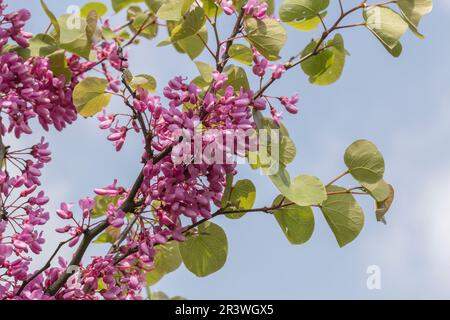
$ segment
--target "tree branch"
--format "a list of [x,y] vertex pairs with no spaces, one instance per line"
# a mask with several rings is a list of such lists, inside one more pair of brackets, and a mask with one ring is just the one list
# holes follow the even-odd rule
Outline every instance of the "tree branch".
[[[339,25],[343,19],[352,13],[359,10],[364,8],[366,5],[366,1],[363,1],[357,6],[345,12],[343,11],[339,17],[335,22],[332,27],[331,26],[328,30],[324,24],[325,30],[318,41],[316,46],[312,52],[308,55],[300,59],[300,60],[293,64],[289,61],[283,65],[287,71],[288,70],[316,55],[321,52],[325,48],[320,48],[324,42],[331,33],[340,28]],[[272,78],[267,81],[255,95],[255,98],[262,96],[265,91],[277,80]],[[360,24],[351,26],[359,26]]]
[[29,283],[33,281],[35,278],[41,274],[51,266],[52,261],[63,246],[69,242],[77,237],[79,235],[75,235],[67,240],[60,242],[59,244],[53,253],[43,267],[33,274],[31,277],[24,281],[19,289],[16,293],[15,296],[19,296]]

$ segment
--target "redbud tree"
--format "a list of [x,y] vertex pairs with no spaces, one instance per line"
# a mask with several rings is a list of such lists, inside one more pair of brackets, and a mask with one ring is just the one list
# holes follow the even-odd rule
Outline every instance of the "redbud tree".
[[[251,211],[271,214],[290,243],[298,245],[308,241],[314,230],[314,214],[323,214],[339,245],[344,246],[355,239],[363,228],[364,214],[356,199],[360,195],[374,198],[376,220],[383,222],[394,197],[394,188],[383,179],[385,165],[382,154],[371,141],[357,140],[345,150],[344,159],[347,170],[325,184],[318,177],[302,174],[291,178],[289,165],[296,156],[295,139],[283,124],[282,117],[296,117],[300,97],[291,91],[277,97],[270,94],[271,84],[283,81],[283,75],[290,70],[303,70],[313,85],[330,85],[340,78],[348,54],[341,31],[354,28],[366,28],[394,58],[402,53],[401,38],[409,29],[420,38],[419,21],[432,10],[432,0],[352,1],[326,0],[219,0],[113,0],[109,3],[88,2],[75,13],[57,17],[43,0],[41,14],[48,17],[49,25],[35,34],[28,32],[26,24],[32,14],[28,10],[10,11],[6,0],[0,2],[0,299],[143,299],[151,286],[183,263],[189,271],[201,278],[215,272],[225,265],[228,248],[225,232],[210,220],[220,215],[237,220]],[[41,181],[43,170],[51,161],[51,152],[45,137],[36,137],[34,145],[19,149],[12,148],[23,136],[33,134],[34,123],[53,135],[87,116],[99,119],[99,131],[118,153],[129,139],[142,140],[141,158],[129,160],[137,173],[133,185],[122,185],[112,176],[110,185],[86,191],[87,196],[76,203],[61,203],[57,212],[47,212],[46,207],[50,200]],[[154,77],[129,68],[128,51],[138,50],[143,39],[153,40],[160,32],[168,35],[152,49],[167,45],[191,59],[198,69],[198,76],[191,78],[176,74],[167,84],[158,85]],[[237,180],[238,170],[244,163],[261,172],[280,192],[264,207],[254,208],[256,188],[250,179]],[[287,41],[287,29],[308,32],[322,28],[321,36],[301,46],[289,57],[281,57],[280,52]],[[43,252],[42,245],[53,232],[64,234],[65,240],[48,252]],[[98,256],[88,257],[85,252],[96,243],[109,244],[109,249]],[[112,97],[121,102],[122,107],[117,114],[107,109]],[[120,25],[113,25],[108,17],[120,12],[127,18]],[[354,180],[354,187],[340,187],[339,179],[350,175]],[[49,219],[61,219],[63,226],[54,230],[45,227]],[[38,255],[44,263],[36,270],[29,265]],[[59,252],[65,246],[73,249],[70,257],[62,257]]]

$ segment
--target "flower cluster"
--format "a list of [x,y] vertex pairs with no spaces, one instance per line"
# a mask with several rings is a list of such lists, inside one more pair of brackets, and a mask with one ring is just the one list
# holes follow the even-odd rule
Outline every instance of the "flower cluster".
[[29,11],[25,9],[22,9],[16,12],[5,14],[4,12],[7,6],[2,0],[0,0],[0,51],[7,42],[10,38],[15,41],[19,46],[24,47],[28,47],[28,39],[30,39],[32,35],[29,33],[24,31],[23,29],[27,20],[29,20],[31,15]]
[[[40,178],[43,165],[50,161],[50,153],[47,142],[42,141],[30,148],[14,151],[8,150],[5,156],[6,163],[5,170],[0,170],[0,196],[2,205],[0,209],[0,268],[4,268],[5,272],[0,277],[0,299],[10,287],[27,278],[29,266],[31,259],[30,253],[39,254],[42,250],[42,245],[45,241],[42,232],[36,228],[43,225],[49,220],[49,214],[43,207],[49,200],[42,191],[35,193],[36,189],[41,185]],[[13,171],[18,172],[13,175]]]
[[[0,276],[0,299],[140,299],[140,293],[145,284],[145,273],[151,272],[158,246],[172,240],[185,241],[186,220],[193,224],[212,217],[214,207],[220,208],[228,175],[236,175],[236,157],[244,157],[252,149],[249,140],[234,140],[237,131],[244,136],[250,136],[256,129],[253,112],[266,110],[268,104],[274,122],[279,123],[281,115],[270,103],[270,99],[276,99],[289,113],[297,113],[298,97],[269,97],[245,88],[233,88],[226,73],[214,70],[209,88],[202,88],[180,76],[173,78],[163,90],[163,97],[154,96],[140,86],[134,92],[126,82],[127,55],[119,38],[110,41],[102,40],[92,45],[97,61],[83,61],[76,54],[65,57],[71,74],[69,79],[53,74],[48,57],[34,57],[25,59],[13,51],[6,50],[0,56],[0,161],[7,163],[0,171],[0,268],[3,272]],[[98,117],[100,129],[109,131],[107,138],[119,152],[132,132],[144,133],[142,159],[143,167],[140,177],[131,189],[118,186],[116,179],[111,185],[93,190],[97,198],[85,198],[78,201],[78,210],[73,203],[62,203],[55,214],[65,223],[55,231],[68,237],[63,244],[73,247],[89,237],[93,229],[98,228],[107,236],[112,248],[102,257],[93,257],[89,262],[79,259],[74,266],[59,257],[59,265],[32,272],[28,268],[34,254],[39,254],[45,241],[38,227],[44,225],[51,217],[44,207],[50,201],[39,188],[42,167],[52,160],[48,145],[44,138],[32,147],[14,151],[3,145],[3,138],[32,133],[31,119],[36,118],[44,130],[53,126],[60,131],[78,118],[72,100],[72,93],[79,80],[90,70],[100,71],[109,83],[107,90],[122,98],[132,112],[107,114],[105,110]],[[26,10],[3,15],[6,6],[0,1],[0,50],[11,39],[24,48],[31,35],[22,30],[30,15]],[[272,80],[280,79],[286,70],[283,64],[273,65],[253,48],[253,71],[261,80],[270,69]],[[259,0],[249,0],[242,8],[244,15],[258,19],[267,18],[268,4]],[[236,12],[233,1],[221,0],[219,3],[228,16]],[[54,289],[54,285],[65,276],[71,267],[76,267],[75,273]],[[94,215],[98,201],[107,201],[99,215],[103,220]],[[199,142],[191,139],[200,132],[204,133]],[[103,27],[110,28],[107,19]]]

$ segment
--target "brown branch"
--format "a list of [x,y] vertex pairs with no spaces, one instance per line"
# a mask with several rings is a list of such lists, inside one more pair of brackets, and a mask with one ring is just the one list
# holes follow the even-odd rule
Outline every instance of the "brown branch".
[[79,235],[75,235],[67,240],[60,242],[59,244],[53,253],[42,268],[35,272],[31,277],[24,281],[23,281],[21,286],[17,292],[16,292],[15,296],[19,296],[29,283],[33,281],[35,278],[41,274],[51,266],[52,261],[63,246],[69,242],[77,237]]
[[[216,67],[216,68],[218,72],[222,72],[226,64],[226,61],[228,61],[229,55],[229,50],[232,44],[233,44],[233,40],[229,41],[227,41],[226,44],[222,60]],[[230,39],[234,39],[240,31],[242,24],[244,15],[244,11],[245,10],[241,9],[236,22],[234,26],[233,30],[229,38]]]
[[[98,224],[95,228],[86,230],[82,240],[72,259],[69,264],[69,266],[78,266],[80,263],[86,251],[93,239],[106,229],[109,225],[106,219]],[[141,170],[126,199],[120,208],[125,212],[130,212],[134,210],[135,204],[134,200],[143,182],[144,175],[143,174],[143,170]],[[66,282],[71,275],[66,270],[50,287],[47,291],[51,295],[55,295],[58,291]],[[171,145],[152,159],[152,163],[156,164],[172,152],[173,146]],[[181,142],[183,138],[181,136],[178,142]]]
[[[342,21],[345,18],[352,13],[359,10],[364,8],[367,5],[365,0],[355,7],[345,12],[342,12],[341,14],[332,26],[328,29],[324,26],[325,30],[318,41],[317,44],[312,52],[293,64],[289,60],[284,66],[286,70],[288,70],[316,55],[321,52],[325,48],[320,48],[329,35],[336,30],[340,29],[339,25]],[[271,78],[271,79],[267,81],[255,95],[255,99],[263,95],[263,94],[276,80]],[[352,27],[359,26],[360,24],[352,25]]]
[[[210,218],[205,218],[187,227],[183,232],[185,234],[194,228],[214,218],[215,217],[228,214],[239,213],[262,212],[270,214],[275,210],[277,210],[296,204],[292,202],[286,203],[284,204],[282,200],[279,205],[271,207],[265,207],[257,208],[253,209],[231,210],[226,211],[222,209],[217,210],[216,212],[212,214]],[[125,253],[116,257],[115,262],[114,260],[114,265],[116,265],[122,261],[129,256],[137,252],[139,250],[136,248],[132,248]],[[168,239],[168,241],[173,241],[173,239]],[[159,244],[154,245],[158,246]]]

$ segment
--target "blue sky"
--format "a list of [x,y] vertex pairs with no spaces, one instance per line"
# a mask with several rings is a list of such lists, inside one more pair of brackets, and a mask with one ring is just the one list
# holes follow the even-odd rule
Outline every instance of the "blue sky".
[[[249,214],[237,222],[218,217],[216,221],[228,232],[229,254],[225,268],[210,276],[200,279],[191,274],[183,267],[163,279],[154,289],[190,298],[217,299],[313,299],[450,298],[450,151],[448,147],[450,116],[450,39],[446,31],[450,28],[450,0],[436,0],[433,14],[424,18],[421,28],[427,39],[420,40],[409,34],[403,38],[404,52],[399,59],[392,58],[369,32],[363,28],[343,31],[346,46],[350,54],[343,76],[336,84],[328,87],[311,86],[300,69],[292,70],[269,91],[273,95],[289,95],[297,91],[300,95],[300,115],[285,115],[285,122],[296,142],[298,152],[297,159],[289,166],[291,175],[307,173],[328,181],[344,170],[342,157],[346,147],[356,139],[364,138],[375,142],[384,154],[387,166],[385,178],[396,188],[396,200],[387,216],[388,226],[376,222],[372,202],[362,199],[366,215],[365,225],[359,237],[345,248],[339,248],[321,213],[315,211],[316,229],[309,242],[300,246],[292,246],[287,242],[273,217],[265,214]],[[139,170],[140,138],[131,139],[121,153],[116,153],[98,128],[96,120],[81,118],[61,134],[47,133],[55,159],[44,171],[44,178],[51,200],[50,209],[55,209],[61,201],[75,201],[91,193],[93,188],[109,184],[116,176],[123,185],[131,184]],[[157,41],[145,42],[131,53],[131,72],[151,74],[157,78],[160,90],[174,75],[196,76],[196,69],[187,57],[177,53],[171,47],[155,48]],[[267,205],[277,194],[268,179],[242,165],[239,177],[252,177],[257,187],[257,206]],[[35,33],[44,31],[47,23],[37,0],[8,1],[12,8],[28,7],[34,16],[27,29]],[[298,52],[309,40],[321,32],[302,33],[289,29],[288,44],[281,53],[285,60]],[[366,286],[366,268],[375,264],[381,269],[381,290],[368,290]],[[69,5],[81,5],[84,1],[46,0],[47,4],[58,14],[64,14]],[[51,236],[46,246],[51,250],[60,238]],[[53,228],[61,223],[55,214],[49,225]],[[105,248],[97,245],[89,254],[100,254]],[[118,102],[114,102],[114,111],[123,108]],[[344,0],[348,7],[358,1]],[[63,254],[69,258],[72,250],[64,250]],[[198,60],[207,61],[207,56],[203,55]],[[167,36],[163,30],[158,38]],[[112,19],[120,22],[121,16]],[[35,143],[36,137],[27,140]]]

